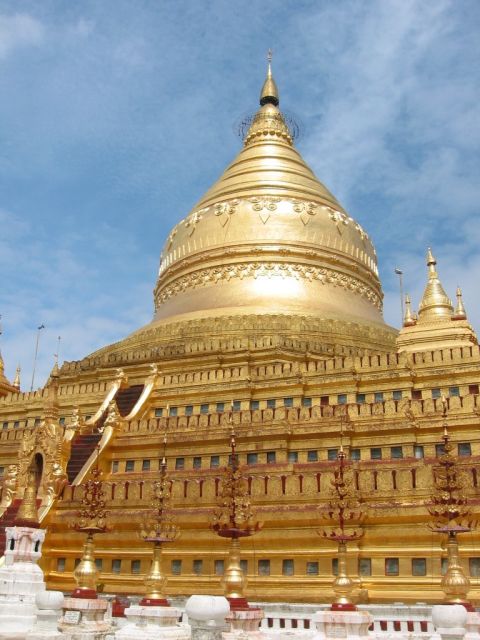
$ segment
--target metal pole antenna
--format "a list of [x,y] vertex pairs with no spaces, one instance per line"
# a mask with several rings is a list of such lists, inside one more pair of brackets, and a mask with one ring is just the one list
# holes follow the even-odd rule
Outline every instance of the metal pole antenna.
[[57,341],[57,352],[54,354],[55,360],[58,366],[60,354],[60,350],[61,336],[58,336]]
[[31,385],[30,391],[33,391],[36,368],[37,359],[39,343],[40,333],[41,330],[45,328],[45,325],[41,324],[37,329],[36,343],[35,350],[33,366]]
[[401,321],[400,326],[404,325],[403,324],[405,314],[404,311],[404,303],[403,282],[403,272],[400,268],[395,268],[394,273],[399,276],[400,301],[401,311]]

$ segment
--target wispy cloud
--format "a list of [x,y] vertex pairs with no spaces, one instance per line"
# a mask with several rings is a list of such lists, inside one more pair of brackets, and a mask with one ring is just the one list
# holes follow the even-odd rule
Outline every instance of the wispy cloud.
[[280,88],[282,106],[298,113],[306,128],[298,147],[320,178],[370,233],[377,248],[385,293],[385,318],[398,326],[399,315],[398,282],[393,270],[396,265],[405,271],[405,285],[417,306],[426,278],[425,249],[430,244],[436,253],[440,275],[452,298],[457,284],[463,285],[466,308],[475,326],[480,327],[480,308],[476,304],[479,277],[479,93],[480,44],[477,33],[480,6],[476,0],[425,2],[421,0],[328,1],[324,2],[251,0],[248,11],[225,0],[197,4],[181,0],[132,5],[128,0],[58,4],[24,1],[0,12],[0,95],[8,97],[0,102],[0,312],[5,320],[2,347],[10,376],[19,360],[29,378],[36,328],[43,321],[47,327],[42,337],[38,382],[43,381],[51,366],[57,335],[62,335],[62,358],[79,358],[143,325],[151,316],[153,287],[160,249],[170,228],[188,212],[237,152],[239,144],[231,129],[242,113],[254,110],[263,76],[265,49],[274,48],[274,72]]
[[5,58],[16,50],[27,47],[40,45],[44,41],[45,29],[41,22],[29,15],[24,13],[18,13],[11,15],[0,15],[0,60]]

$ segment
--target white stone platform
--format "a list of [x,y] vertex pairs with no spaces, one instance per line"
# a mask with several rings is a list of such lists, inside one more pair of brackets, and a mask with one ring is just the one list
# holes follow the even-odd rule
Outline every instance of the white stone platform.
[[124,610],[128,621],[127,624],[117,631],[114,636],[115,640],[190,640],[191,634],[189,625],[179,623],[178,620],[182,612],[174,607],[149,606],[133,605]]
[[105,615],[108,608],[108,601],[104,599],[76,598],[71,597],[65,599],[63,607],[63,616],[59,619],[58,628],[62,633],[63,640],[104,640],[112,630],[111,620],[106,618]]

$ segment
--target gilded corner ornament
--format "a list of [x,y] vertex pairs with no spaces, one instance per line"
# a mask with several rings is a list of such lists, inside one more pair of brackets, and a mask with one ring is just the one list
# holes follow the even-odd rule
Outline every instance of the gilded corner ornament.
[[230,217],[234,214],[238,205],[240,201],[238,200],[233,200],[231,201],[221,202],[214,205],[214,213],[218,218],[221,225],[223,227],[230,221]]
[[189,237],[193,234],[196,228],[196,226],[202,219],[204,214],[207,212],[208,208],[206,208],[195,211],[186,218],[184,224],[185,228],[189,230],[188,231]]

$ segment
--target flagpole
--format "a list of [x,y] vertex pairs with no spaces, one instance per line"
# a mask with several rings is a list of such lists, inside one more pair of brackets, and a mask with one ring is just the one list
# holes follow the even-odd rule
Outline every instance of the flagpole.
[[397,276],[398,274],[399,280],[400,298],[401,314],[401,318],[400,327],[404,326],[403,325],[404,318],[405,314],[404,309],[404,305],[403,282],[403,272],[400,268],[395,268],[394,271]]
[[41,330],[45,328],[45,325],[41,324],[37,329],[35,352],[33,366],[31,385],[30,391],[33,391],[36,368],[39,344],[40,334]]

